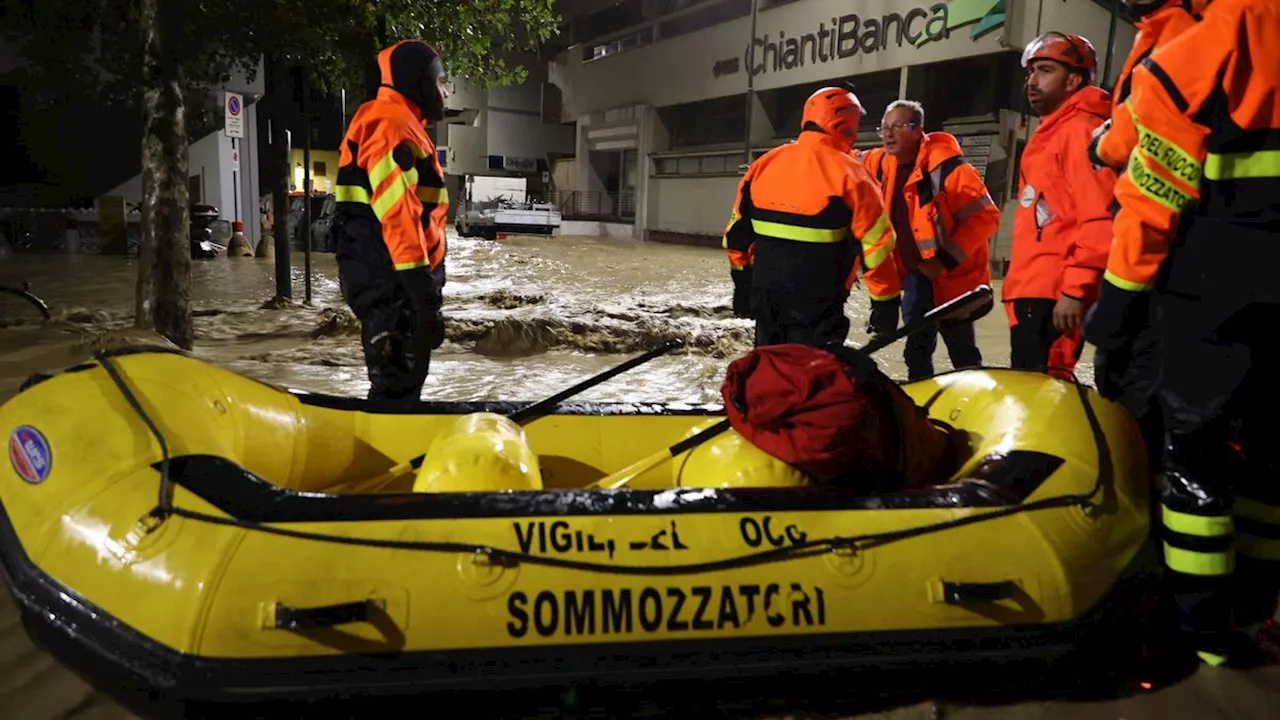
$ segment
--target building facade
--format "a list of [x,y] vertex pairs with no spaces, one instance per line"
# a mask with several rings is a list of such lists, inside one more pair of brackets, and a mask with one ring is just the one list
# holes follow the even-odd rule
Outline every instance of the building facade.
[[451,217],[461,206],[467,176],[483,176],[525,179],[529,195],[553,200],[558,193],[550,173],[552,163],[562,158],[572,158],[575,152],[576,126],[549,115],[548,89],[555,90],[547,81],[548,62],[534,54],[512,55],[509,60],[526,68],[528,76],[525,82],[512,86],[495,86],[485,91],[458,81],[450,84],[449,117],[443,124],[431,128],[441,160],[451,198]]
[[755,0],[731,0],[625,0],[577,24],[576,41],[550,64],[549,79],[559,90],[559,119],[576,126],[574,158],[554,163],[553,174],[610,222],[612,233],[657,241],[718,242],[743,164],[797,135],[804,98],[823,85],[850,82],[867,109],[857,145],[870,148],[880,143],[875,128],[887,103],[899,98],[919,100],[926,106],[926,130],[945,130],[959,136],[970,161],[978,167],[998,203],[1007,201],[1015,184],[1018,154],[1036,123],[1022,92],[1021,49],[1040,32],[1057,29],[1090,38],[1099,54],[1099,84],[1110,86],[1131,46],[1135,30],[1110,3],[1089,0]]

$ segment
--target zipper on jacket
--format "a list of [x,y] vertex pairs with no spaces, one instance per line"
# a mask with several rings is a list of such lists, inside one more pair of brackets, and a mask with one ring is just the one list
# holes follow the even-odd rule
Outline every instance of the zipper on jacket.
[[1038,243],[1042,241],[1042,236],[1043,226],[1040,224],[1038,214],[1041,200],[1043,196],[1042,193],[1038,192],[1032,209],[1034,214],[1035,220],[1037,227],[1037,237],[1036,239]]

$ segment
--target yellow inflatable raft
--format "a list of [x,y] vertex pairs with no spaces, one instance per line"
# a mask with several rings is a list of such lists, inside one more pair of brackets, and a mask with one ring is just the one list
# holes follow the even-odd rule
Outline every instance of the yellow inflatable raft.
[[[104,689],[124,684],[187,700],[275,698],[442,687],[668,673],[768,672],[771,667],[1066,651],[1138,558],[1148,535],[1148,482],[1140,435],[1128,414],[1087,388],[1034,373],[989,369],[954,372],[905,386],[917,403],[960,435],[968,459],[935,487],[866,497],[846,488],[817,485],[728,432],[651,469],[618,490],[587,489],[611,474],[723,418],[720,407],[569,403],[521,428],[502,417],[518,406],[510,403],[424,403],[414,412],[380,410],[366,401],[292,391],[260,383],[171,351],[121,350],[31,384],[0,409],[10,462],[0,470],[0,547],[6,580],[36,641]],[[426,450],[426,460],[413,473],[386,472]]]

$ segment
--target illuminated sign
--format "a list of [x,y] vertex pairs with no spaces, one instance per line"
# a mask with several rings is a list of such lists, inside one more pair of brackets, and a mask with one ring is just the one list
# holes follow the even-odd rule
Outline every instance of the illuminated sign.
[[850,13],[819,22],[817,28],[812,31],[789,36],[785,30],[755,38],[741,59],[727,58],[715,62],[712,69],[714,77],[736,74],[743,67],[749,68],[753,76],[769,72],[779,72],[885,50],[891,45],[920,47],[932,41],[948,39],[954,30],[973,24],[971,39],[976,40],[1005,24],[1005,0],[951,0],[874,17]]

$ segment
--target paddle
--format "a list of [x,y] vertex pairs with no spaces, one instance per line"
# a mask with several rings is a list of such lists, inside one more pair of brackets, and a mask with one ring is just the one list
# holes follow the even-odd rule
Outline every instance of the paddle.
[[[531,404],[512,413],[507,417],[520,425],[547,414],[563,400],[600,384],[620,374],[672,351],[684,347],[685,343],[682,339],[675,338],[667,341],[643,354],[602,372],[552,396]],[[382,475],[370,482],[379,484],[408,471],[418,469],[425,460],[425,453],[392,467]]]
[[[889,334],[875,337],[860,350],[870,355],[898,340],[918,332],[936,323],[961,320],[977,320],[990,312],[994,305],[993,292],[991,286],[983,285],[936,308],[917,321]],[[669,447],[658,451],[586,487],[591,488],[616,489],[628,483],[639,475],[721,434],[730,428],[730,420],[726,418],[718,423]]]

